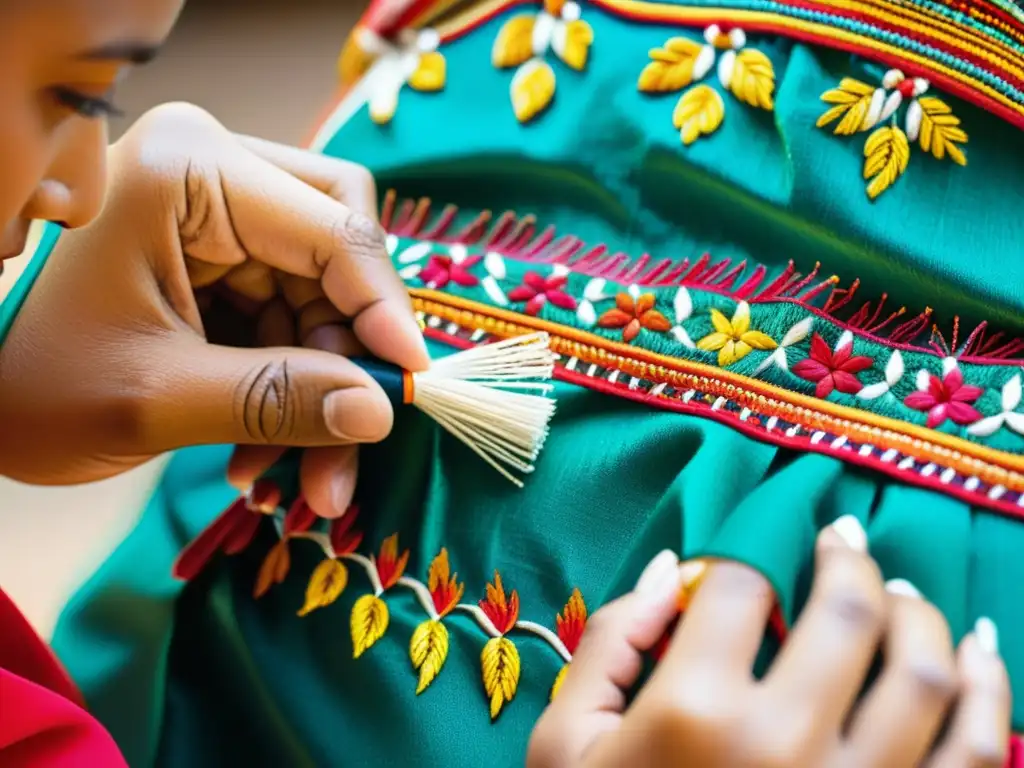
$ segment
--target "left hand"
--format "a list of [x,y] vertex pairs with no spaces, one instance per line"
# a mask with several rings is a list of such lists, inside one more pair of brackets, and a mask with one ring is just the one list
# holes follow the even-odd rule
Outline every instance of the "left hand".
[[[412,371],[430,363],[405,290],[391,265],[376,217],[376,194],[370,173],[358,166],[271,143],[234,136],[205,112],[186,105],[167,105],[147,114],[109,152],[109,182],[104,211],[92,225],[63,234],[0,353],[0,471],[16,479],[45,484],[80,483],[114,475],[171,449],[195,444],[242,443],[232,462],[231,479],[246,486],[289,446],[319,446],[306,453],[302,470],[303,488],[312,507],[327,517],[344,512],[355,485],[356,443],[378,441],[389,433],[394,414],[380,386],[345,357],[366,351]],[[299,342],[324,351],[297,348]]]

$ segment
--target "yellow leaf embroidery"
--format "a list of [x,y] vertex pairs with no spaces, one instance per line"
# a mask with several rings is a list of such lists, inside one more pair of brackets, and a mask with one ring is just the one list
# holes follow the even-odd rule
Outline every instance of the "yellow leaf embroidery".
[[268,552],[259,570],[254,590],[254,597],[259,598],[266,594],[272,585],[282,583],[285,579],[290,567],[290,558],[287,539],[282,539]]
[[556,27],[552,40],[552,47],[558,57],[569,66],[576,70],[580,71],[584,69],[594,37],[592,29],[588,23],[582,20],[575,20]]
[[444,57],[441,53],[435,51],[422,54],[417,70],[410,76],[407,84],[416,91],[430,92],[442,90],[446,81],[446,62]]
[[532,119],[550,105],[555,93],[555,75],[550,65],[540,59],[531,59],[518,70],[511,83],[511,98],[515,115],[520,122],[525,123]]
[[423,692],[433,681],[445,663],[449,648],[449,638],[447,628],[438,620],[428,620],[421,623],[414,631],[410,643],[410,656],[414,669],[418,670],[420,674],[418,686],[416,691],[417,695]]
[[642,71],[638,81],[638,89],[643,92],[653,93],[658,92],[662,93],[677,91],[690,84],[694,79],[698,79],[706,73],[706,66],[698,67],[698,61],[704,48],[701,44],[686,38],[677,37],[669,39],[663,48],[652,49],[648,54],[652,61]]
[[865,161],[863,173],[864,179],[871,179],[866,190],[870,199],[874,200],[894,183],[904,172],[908,166],[910,149],[907,136],[900,127],[894,125],[880,127],[870,134],[865,144],[864,151]]
[[724,117],[724,104],[720,95],[708,85],[697,85],[686,92],[680,99],[673,113],[673,123],[680,132],[682,143],[689,146],[701,136],[713,133],[721,124]]
[[561,668],[556,677],[551,690],[550,697],[550,701],[553,701],[559,692],[569,668],[568,663]]
[[844,78],[838,88],[830,90],[821,96],[823,102],[834,105],[818,118],[816,125],[821,129],[834,122],[840,120],[832,132],[836,135],[851,135],[866,128],[876,88],[852,78]]
[[968,141],[967,135],[960,126],[960,119],[953,115],[950,107],[940,99],[935,97],[922,97],[918,99],[922,112],[919,139],[921,148],[932,153],[935,158],[940,160],[948,154],[951,160],[962,166],[967,164],[966,158],[958,145]]
[[358,599],[352,609],[350,625],[353,644],[353,658],[358,658],[381,638],[387,629],[389,621],[389,614],[386,604],[380,599],[373,595],[365,595]]
[[515,695],[520,677],[520,658],[517,649],[511,641],[504,637],[491,638],[485,645],[481,655],[483,684],[490,701],[490,713],[492,720],[497,718],[506,702],[510,702]]
[[533,14],[517,15],[508,20],[501,29],[495,41],[492,52],[492,62],[495,67],[502,68],[517,66],[524,63],[533,55],[533,33],[535,18]]
[[[752,106],[767,110],[773,110],[773,96],[775,81],[774,69],[771,61],[765,53],[755,49],[745,49],[737,53],[727,52],[722,59],[724,65],[721,71],[727,75],[728,83],[723,77],[723,83],[739,100]],[[731,62],[731,73],[727,73]]]
[[304,605],[298,613],[300,617],[305,616],[314,610],[328,606],[336,600],[342,593],[347,585],[348,573],[344,564],[334,559],[324,559],[313,572],[307,586]]

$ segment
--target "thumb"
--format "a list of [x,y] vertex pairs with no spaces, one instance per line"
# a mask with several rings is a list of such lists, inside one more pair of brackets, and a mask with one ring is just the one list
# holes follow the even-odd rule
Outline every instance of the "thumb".
[[388,435],[393,425],[393,407],[384,391],[363,369],[342,356],[317,350],[287,347],[246,349],[189,343],[161,360],[165,366],[160,396],[152,398],[156,411],[150,434],[160,450],[203,444],[263,444],[306,447],[371,442],[377,442]]
[[634,590],[602,607],[590,618],[557,697],[539,721],[530,744],[528,768],[555,768],[579,764],[580,757],[600,736],[618,726],[626,704],[626,691],[635,684],[642,670],[644,653],[654,647],[678,613],[678,600],[685,576],[673,551],[665,550],[653,559],[644,570]]

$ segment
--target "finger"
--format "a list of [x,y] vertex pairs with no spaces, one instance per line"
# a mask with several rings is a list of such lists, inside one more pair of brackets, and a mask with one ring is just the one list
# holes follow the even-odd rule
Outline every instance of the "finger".
[[[345,320],[335,307],[326,298],[308,304],[298,314],[299,334],[304,346],[315,346],[305,343],[316,330],[325,327],[335,328],[339,331],[344,330],[344,334],[339,335],[337,340],[332,340],[332,351],[336,351],[333,346],[345,347],[355,350],[360,350],[359,354],[365,354],[365,348],[356,338],[354,333],[350,329],[340,326]],[[345,353],[337,352],[341,354],[355,354]],[[324,342],[328,341],[325,336]]]
[[306,449],[303,453],[300,474],[300,485],[308,504],[319,516],[331,519],[339,517],[345,513],[352,504],[358,472],[358,445],[346,445]]
[[855,757],[854,763],[865,768],[907,765],[919,765],[935,740],[959,686],[952,641],[946,620],[938,609],[926,601],[912,585],[902,580],[894,580],[887,584],[888,619],[883,656],[884,664],[882,674],[853,716],[845,749]]
[[282,347],[295,346],[297,342],[294,318],[291,310],[285,302],[279,298],[270,302],[263,308],[257,323],[257,340],[260,346],[269,347]]
[[[384,232],[373,219],[342,204],[272,164],[242,150],[224,154],[215,180],[209,172],[197,176],[212,210],[210,218],[220,223],[221,230],[230,230],[247,255],[270,266],[300,276],[319,279],[327,296],[343,315],[352,318],[354,332],[373,354],[410,370],[421,370],[429,366],[429,357],[404,286],[393,267],[386,250]],[[200,247],[203,238],[194,235],[190,253],[213,263],[223,259],[238,259],[237,253],[227,248]],[[219,238],[211,236],[210,243],[222,241],[227,234],[222,231]]]
[[377,199],[376,186],[372,176],[364,167],[354,163],[254,137],[239,135],[238,139],[249,151],[356,211],[377,219]]
[[1003,768],[1008,756],[1011,716],[1011,695],[1007,671],[998,651],[998,635],[994,624],[989,619],[978,619],[974,632],[962,641],[958,651],[958,667],[962,688],[962,692],[948,731],[928,765],[929,768]]
[[166,342],[169,348],[154,344],[150,348],[162,366],[149,366],[157,371],[154,389],[140,406],[143,422],[139,427],[155,452],[188,445],[228,443],[303,447],[379,441],[390,432],[393,419],[392,403],[382,389],[366,372],[344,357],[316,350],[277,347],[250,349],[219,347],[176,336]]
[[765,684],[781,707],[805,706],[814,712],[817,723],[835,728],[837,734],[862,685],[876,651],[885,620],[885,593],[877,564],[866,554],[866,535],[856,518],[845,516],[822,532],[817,541],[815,580],[808,603],[765,680]]
[[223,278],[225,285],[234,291],[255,301],[262,302],[268,301],[277,294],[277,284],[274,279],[271,269],[258,261],[247,261],[242,264],[231,269]]
[[240,445],[235,447],[227,468],[227,481],[234,487],[244,492],[249,490],[258,478],[262,475],[281,458],[287,448],[282,446],[252,445]]
[[323,325],[313,329],[303,339],[303,346],[319,349],[348,357],[364,356],[368,352],[355,336],[351,329],[337,325]]
[[569,765],[577,763],[580,756],[595,739],[617,723],[625,706],[625,690],[635,683],[642,669],[643,653],[653,647],[664,633],[677,613],[677,598],[682,585],[682,574],[676,554],[666,550],[653,559],[645,569],[633,591],[602,607],[587,621],[586,628],[556,697],[539,722],[530,745],[530,765]]
[[731,562],[716,562],[710,566],[667,650],[649,687],[693,685],[704,685],[711,677],[720,682],[725,678],[749,680],[775,598],[771,585],[764,576],[748,566]]

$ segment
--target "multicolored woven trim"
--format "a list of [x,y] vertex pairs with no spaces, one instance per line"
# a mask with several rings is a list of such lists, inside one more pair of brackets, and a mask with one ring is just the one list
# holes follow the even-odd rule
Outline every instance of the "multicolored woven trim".
[[1024,356],[1024,341],[989,333],[984,323],[962,340],[956,327],[948,339],[932,325],[928,309],[907,319],[902,310],[886,311],[883,302],[853,302],[858,283],[843,288],[835,279],[797,273],[792,266],[772,277],[765,268],[703,256],[694,260],[630,259],[536,227],[534,219],[505,214],[492,223],[487,213],[454,232],[455,208],[448,207],[434,218],[426,201],[397,203],[389,194],[381,213],[394,263],[409,287],[428,335],[459,347],[540,330],[547,331],[560,360],[555,375],[564,380],[657,407],[712,418],[763,441],[828,455],[1024,519],[1024,391],[1020,361]]
[[[937,89],[957,95],[1024,129],[1024,12],[1010,3],[985,0],[917,0],[897,3],[881,0],[697,0],[683,4],[637,0],[584,0],[588,12],[600,11],[637,22],[705,28],[713,24],[742,27],[746,32],[777,35],[854,53],[917,77],[927,78]],[[472,4],[433,25],[442,44],[467,34],[494,17],[516,6],[538,6],[530,0],[486,0]],[[432,13],[425,3],[418,4],[417,24],[436,18],[453,3],[434,3]],[[343,78],[349,84],[366,69],[343,68]],[[370,14],[361,29],[372,29],[375,22]],[[359,31],[350,44],[359,47]]]

